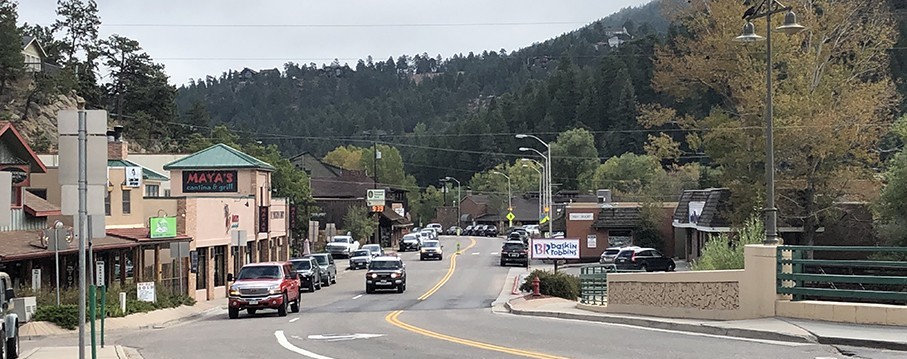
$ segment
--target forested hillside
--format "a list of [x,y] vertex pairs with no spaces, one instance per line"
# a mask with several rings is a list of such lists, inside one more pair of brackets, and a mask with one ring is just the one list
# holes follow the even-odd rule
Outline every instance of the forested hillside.
[[[213,124],[226,124],[266,142],[275,143],[287,154],[309,151],[322,155],[341,144],[359,144],[374,140],[397,145],[403,154],[408,173],[413,173],[421,184],[432,182],[442,175],[470,177],[473,173],[496,165],[519,147],[512,133],[527,131],[552,139],[559,132],[579,126],[595,132],[602,149],[600,156],[607,157],[631,150],[640,151],[645,137],[637,133],[605,132],[616,130],[636,130],[635,104],[639,98],[648,103],[654,95],[650,87],[653,49],[667,28],[660,3],[653,3],[642,7],[624,10],[576,31],[517,51],[500,50],[456,55],[448,58],[426,54],[406,55],[384,59],[365,58],[356,64],[333,63],[328,65],[288,63],[279,71],[258,71],[253,75],[235,68],[215,78],[210,76],[179,89],[177,101],[185,122],[203,129]],[[607,45],[607,32],[625,27],[634,38],[617,49]],[[438,156],[451,159],[450,163],[437,163]]]

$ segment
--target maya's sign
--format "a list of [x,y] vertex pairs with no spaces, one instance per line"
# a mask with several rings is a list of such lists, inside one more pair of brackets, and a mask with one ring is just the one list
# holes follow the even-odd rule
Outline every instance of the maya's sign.
[[182,188],[184,193],[191,193],[214,192],[218,193],[231,192],[238,192],[238,178],[236,170],[213,170],[191,171],[182,171]]
[[531,239],[531,250],[530,254],[533,259],[580,259],[580,243],[579,239]]

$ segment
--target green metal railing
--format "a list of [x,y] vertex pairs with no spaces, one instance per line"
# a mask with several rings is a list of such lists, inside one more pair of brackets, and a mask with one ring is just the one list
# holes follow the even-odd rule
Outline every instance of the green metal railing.
[[[822,300],[852,300],[907,304],[907,261],[895,259],[903,258],[907,252],[907,247],[824,246],[779,246],[777,253],[777,294],[792,295],[793,300],[813,299]],[[836,252],[870,254],[889,254],[892,259],[882,260],[843,260],[825,259],[820,255],[820,259],[809,259],[809,252],[816,253],[832,253]]]
[[584,304],[591,304],[602,305],[606,304],[608,288],[607,277],[607,273],[620,273],[645,272],[642,270],[620,270],[613,264],[591,264],[580,267],[580,275],[581,297],[580,302]]

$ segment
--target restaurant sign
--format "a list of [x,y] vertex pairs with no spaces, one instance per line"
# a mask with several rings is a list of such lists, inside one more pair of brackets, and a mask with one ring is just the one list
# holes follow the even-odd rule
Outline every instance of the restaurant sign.
[[197,193],[212,192],[217,193],[234,192],[238,192],[238,178],[236,170],[191,170],[182,172],[182,186],[184,193]]

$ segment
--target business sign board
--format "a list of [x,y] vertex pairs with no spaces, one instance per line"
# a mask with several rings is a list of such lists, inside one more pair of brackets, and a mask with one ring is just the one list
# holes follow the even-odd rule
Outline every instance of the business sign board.
[[152,302],[156,302],[155,282],[138,282],[137,285],[137,298],[139,301]]
[[386,197],[385,190],[381,189],[368,189],[367,192],[367,205],[371,207],[372,206],[377,206],[381,205],[381,206],[385,205]]
[[235,170],[187,170],[182,172],[182,189],[184,193],[219,193],[238,192],[238,172]]
[[688,203],[688,222],[693,224],[698,223],[699,219],[700,218],[705,205],[705,201],[692,201]]
[[270,221],[270,211],[269,206],[259,206],[258,217],[258,233],[266,233],[270,231],[269,227]]
[[125,167],[126,174],[125,178],[126,186],[132,188],[141,188],[141,183],[143,171],[142,167]]
[[590,221],[594,220],[594,214],[592,213],[570,213],[569,216],[569,220],[574,221]]
[[531,259],[580,259],[580,239],[531,239],[530,252]]
[[176,217],[150,217],[150,238],[171,238],[176,237],[177,233],[176,222]]

